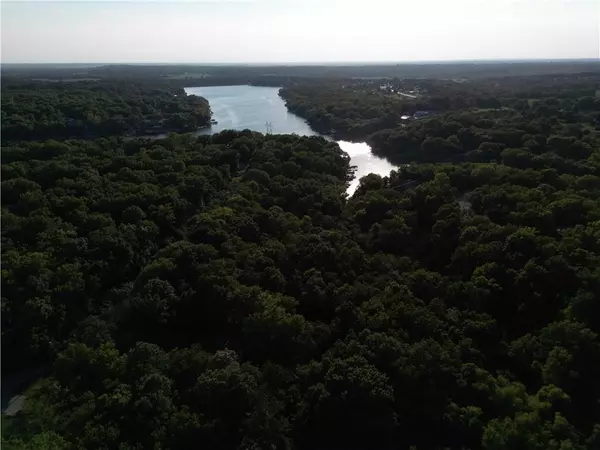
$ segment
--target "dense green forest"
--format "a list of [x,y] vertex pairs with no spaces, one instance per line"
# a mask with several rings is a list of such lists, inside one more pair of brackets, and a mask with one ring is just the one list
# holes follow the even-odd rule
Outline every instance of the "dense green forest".
[[82,138],[109,136],[119,134],[147,134],[174,131],[182,132],[193,131],[210,123],[210,110],[207,100],[197,96],[187,96],[182,88],[174,88],[166,84],[137,82],[123,83],[95,81],[82,81],[70,83],[59,83],[36,81],[13,80],[2,83],[2,141],[7,142],[16,140]]
[[[322,109],[336,122],[324,124],[369,140],[377,152],[404,164],[387,177],[365,176],[352,198],[344,193],[353,173],[349,157],[325,138],[226,131],[212,136],[172,135],[162,140],[108,138],[11,142],[2,149],[2,374],[37,366],[50,367],[28,395],[24,410],[3,420],[2,443],[6,449],[285,449],[294,450],[398,449],[579,450],[600,448],[600,147],[597,134],[600,103],[594,96],[599,80],[589,74],[570,77],[505,78],[465,84],[446,80],[393,80],[394,89],[419,91],[415,98],[400,96],[368,80],[318,80],[291,83],[281,91],[291,110],[316,111],[311,126]],[[434,111],[431,117],[401,121],[400,117],[424,109]]]
[[[546,133],[556,120],[567,123],[599,123],[597,91],[600,86],[600,75],[593,73],[575,75],[554,75],[493,78],[473,81],[466,79],[443,80],[412,78],[392,78],[383,80],[341,79],[294,80],[285,85],[280,93],[290,111],[302,117],[317,131],[350,140],[370,140],[369,135],[378,132],[406,136],[408,141],[417,141],[419,136],[437,137],[436,127],[404,120],[403,116],[411,116],[419,112],[437,114],[461,113],[441,120],[462,126],[443,137],[448,137],[476,123],[486,128],[496,127],[509,128],[519,123],[525,126],[531,121],[544,123]],[[387,138],[381,135],[370,142],[376,146],[388,145]],[[501,110],[502,114],[491,117],[490,110]],[[412,142],[407,146],[414,149],[416,143]],[[429,128],[422,133],[423,127]]]
[[489,82],[467,82],[463,80],[438,80],[404,79],[393,78],[383,80],[327,79],[291,81],[280,92],[280,96],[284,99],[289,110],[306,119],[310,126],[322,133],[335,135],[343,139],[364,140],[366,136],[379,131],[405,125],[401,117],[421,111],[440,113],[463,110],[470,108],[496,108],[501,106],[500,101],[494,96],[508,93],[493,89],[493,95],[487,89]]

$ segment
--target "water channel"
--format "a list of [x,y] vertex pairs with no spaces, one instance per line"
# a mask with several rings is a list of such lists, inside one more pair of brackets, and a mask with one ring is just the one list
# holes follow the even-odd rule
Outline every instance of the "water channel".
[[[278,96],[279,88],[273,87],[262,87],[243,85],[229,86],[189,87],[184,90],[189,95],[200,95],[209,101],[213,114],[213,118],[217,123],[208,128],[199,131],[198,134],[213,134],[228,129],[242,130],[247,129],[266,133],[268,122],[272,133],[281,134],[294,133],[307,136],[318,135],[304,120],[288,111],[283,100]],[[356,166],[355,178],[348,188],[348,194],[352,195],[358,186],[360,178],[370,173],[387,176],[395,167],[386,160],[373,155],[369,146],[365,143],[356,143],[344,141],[337,141],[339,147],[351,157],[351,165]]]

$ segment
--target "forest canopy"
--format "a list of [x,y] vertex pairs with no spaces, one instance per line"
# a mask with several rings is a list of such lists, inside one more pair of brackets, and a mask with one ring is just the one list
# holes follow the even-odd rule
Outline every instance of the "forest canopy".
[[[291,84],[281,91],[291,110],[326,111],[332,121],[354,120],[356,137],[368,138],[378,153],[402,164],[387,177],[368,174],[350,199],[344,194],[353,173],[350,158],[333,142],[323,138],[227,131],[210,136],[174,135],[155,140],[114,136],[91,139],[16,141],[2,147],[2,375],[41,365],[48,370],[29,392],[23,411],[3,420],[2,445],[10,449],[294,449],[299,450],[396,449],[579,450],[600,448],[600,149],[597,133],[600,104],[592,93],[599,80],[585,75],[556,81],[524,79],[490,80],[474,84],[450,83],[456,93],[438,96],[448,81],[420,81],[419,97],[387,102],[389,94],[363,80],[346,95],[345,81]],[[415,114],[423,104],[433,115],[398,123],[395,115]],[[400,81],[394,89],[414,90],[412,81]]]
[[2,84],[2,141],[84,138],[118,135],[152,134],[173,131],[183,132],[192,131],[209,124],[211,115],[208,102],[202,97],[186,95],[183,89],[171,87],[165,84],[141,82],[124,83],[93,81],[81,81],[64,83],[45,81],[12,81],[8,80]]

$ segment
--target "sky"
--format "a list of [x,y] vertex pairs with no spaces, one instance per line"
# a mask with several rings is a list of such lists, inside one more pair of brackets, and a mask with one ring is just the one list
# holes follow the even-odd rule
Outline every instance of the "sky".
[[212,0],[158,1],[149,0],[117,1],[72,0],[63,2],[44,1],[3,0],[1,4],[1,63],[257,63],[380,62],[522,59],[571,59],[600,57],[600,0]]

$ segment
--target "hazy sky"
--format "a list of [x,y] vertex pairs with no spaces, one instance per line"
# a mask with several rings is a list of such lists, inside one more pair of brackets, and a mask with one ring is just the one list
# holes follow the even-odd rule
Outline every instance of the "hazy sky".
[[2,63],[47,62],[310,62],[447,60],[463,59],[599,58],[600,0],[252,0],[206,0],[164,1],[139,0],[126,2],[76,0],[64,2],[3,1],[1,7],[2,19]]

